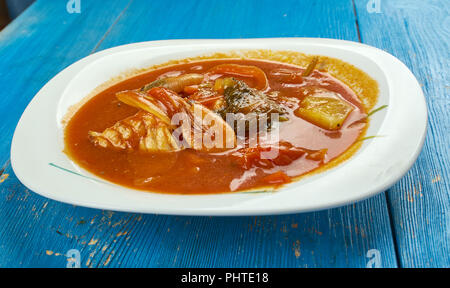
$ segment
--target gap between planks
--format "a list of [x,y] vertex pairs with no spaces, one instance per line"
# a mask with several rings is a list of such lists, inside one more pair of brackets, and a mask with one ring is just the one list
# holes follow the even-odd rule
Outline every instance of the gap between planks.
[[[389,219],[389,223],[391,235],[393,242],[395,254],[395,258],[397,263],[397,267],[402,268],[402,266],[401,259],[399,253],[400,253],[396,236],[393,216],[391,212],[392,206],[390,202],[389,198],[387,195],[389,189],[383,192],[387,207],[387,210]],[[352,0],[353,9],[355,20],[355,24],[356,26],[358,39],[360,43],[363,43],[361,35],[360,27],[358,17],[355,0]]]
[[[128,9],[134,0],[129,0],[129,2],[127,6],[122,10],[112,24],[101,38],[93,49],[89,54],[90,55],[91,55],[96,52],[99,47],[111,31],[113,28],[118,22],[123,15]],[[0,167],[2,167],[0,170],[0,177],[2,176],[4,172],[10,165],[10,159],[9,159],[5,161],[5,163]],[[31,7],[33,5],[30,5],[27,9]]]

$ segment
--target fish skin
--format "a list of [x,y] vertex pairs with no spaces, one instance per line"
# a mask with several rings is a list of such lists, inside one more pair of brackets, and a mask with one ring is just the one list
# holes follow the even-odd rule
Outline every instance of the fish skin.
[[179,151],[181,147],[172,135],[170,127],[155,116],[154,115],[144,111],[138,111],[135,115],[119,121],[111,127],[107,128],[102,132],[89,131],[88,135],[91,142],[98,147],[130,151],[135,150],[139,150],[143,152],[150,152],[163,151],[168,152]]

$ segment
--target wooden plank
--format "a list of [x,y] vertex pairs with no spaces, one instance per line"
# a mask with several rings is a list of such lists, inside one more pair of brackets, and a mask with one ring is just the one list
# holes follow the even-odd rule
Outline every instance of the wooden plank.
[[[3,173],[0,194],[0,217],[10,220],[0,222],[0,267],[64,267],[68,261],[64,254],[71,249],[79,249],[84,267],[365,267],[374,255],[367,252],[374,248],[380,252],[381,267],[397,267],[385,196],[381,195],[354,205],[320,212],[280,216],[226,218],[222,217],[185,217],[142,215],[94,210],[62,204],[43,198],[29,191],[17,181],[8,163]],[[286,1],[274,4],[270,1],[223,1],[219,2],[203,1],[153,1],[150,6],[147,1],[134,0],[108,32],[97,49],[102,49],[121,44],[147,40],[177,38],[221,38],[295,36],[324,37],[358,40],[351,0],[332,1]],[[59,40],[47,39],[54,45],[78,45],[77,54],[66,59],[61,52],[43,76],[32,81],[21,81],[22,86],[28,82],[30,87],[25,88],[27,100],[55,73],[89,50],[84,48],[80,42],[84,37],[73,37],[67,34],[54,36]],[[16,29],[29,30],[28,26],[34,27],[36,33],[28,37],[29,41],[36,41],[45,34],[39,23],[16,23]],[[101,5],[91,4],[89,11],[98,19],[105,19],[112,12]],[[92,20],[84,20],[70,26],[78,28],[79,33],[92,33]],[[29,14],[30,18],[56,11],[40,6]],[[10,57],[6,64],[13,62],[29,45],[16,46],[15,57]],[[37,71],[43,66],[41,61],[31,63],[26,71]],[[12,33],[6,37],[0,35],[0,50],[4,49],[1,43],[13,37]],[[11,112],[13,118],[20,113],[20,107]],[[17,94],[20,86],[10,88]],[[26,99],[19,104],[24,108]],[[24,71],[18,68],[15,75]]]
[[[0,124],[0,162],[5,163],[9,157],[10,146],[12,135],[18,120],[26,106],[38,90],[52,77],[67,66],[79,59],[90,54],[130,2],[126,0],[115,1],[108,6],[107,12],[99,18],[95,11],[105,10],[104,3],[92,0],[84,0],[81,14],[69,14],[66,10],[66,1],[41,0],[35,3],[5,29],[0,34],[0,88],[4,92],[0,100],[0,114],[5,116]],[[39,225],[29,225],[23,221],[19,211],[30,208],[30,212],[41,203],[37,202],[39,197],[30,199],[25,198],[27,205],[12,205],[3,198],[0,199],[1,213],[19,213],[17,218],[11,218],[5,217],[1,224],[0,257],[0,266],[23,266],[29,255],[20,251],[22,245],[26,245],[28,238],[17,235],[17,226],[27,230],[26,234],[33,234],[33,229],[39,230]],[[28,195],[28,191],[15,179],[14,187]],[[0,183],[6,180],[13,171],[2,173]],[[8,250],[11,244],[21,256],[17,257],[15,253]],[[65,218],[63,210],[58,217]]]
[[357,1],[356,6],[362,41],[387,51],[399,58],[410,68],[421,84],[426,96],[429,113],[429,128],[424,148],[417,162],[404,178],[388,191],[389,199],[400,260],[401,267],[450,267],[450,242],[449,169],[450,141],[448,133],[450,129],[449,90],[449,33],[448,29],[450,6],[448,1],[414,1],[398,0],[396,1],[381,1],[381,13],[368,13],[366,5],[367,1]]
[[[74,62],[90,54],[111,26],[117,19],[130,2],[130,0],[122,0],[111,2],[106,10],[105,4],[94,0],[83,0],[81,14],[69,14],[66,10],[67,1],[61,0],[57,1],[43,0],[35,3],[0,33],[0,86],[4,96],[0,98],[0,115],[8,115],[0,124],[0,163],[4,164],[9,158],[10,144],[15,127],[22,113],[29,102],[45,83],[62,70]],[[99,17],[97,11],[103,9],[109,12]]]
[[[384,198],[380,196],[366,202],[344,208],[309,214],[274,217],[240,218],[234,219],[184,218],[159,216],[151,219],[158,219],[162,217],[166,220],[158,226],[157,231],[172,230],[174,236],[167,236],[150,233],[143,239],[154,239],[153,243],[172,243],[161,250],[149,253],[159,260],[142,260],[141,265],[172,267],[183,266],[209,266],[213,262],[217,266],[275,266],[292,267],[301,266],[364,267],[366,263],[365,253],[370,249],[377,248],[382,252],[384,266],[395,266],[395,255],[389,227],[389,220]],[[274,5],[269,1],[245,1],[221,2],[191,1],[182,5],[176,1],[165,3],[158,2],[144,9],[143,1],[134,1],[101,44],[100,49],[133,42],[172,38],[229,38],[252,37],[294,36],[327,37],[358,40],[351,0],[332,4],[328,2],[311,3],[306,1],[288,1]],[[126,255],[117,253],[109,263],[114,266],[119,264],[136,265],[128,259]],[[156,249],[144,242],[134,243],[138,250]],[[171,11],[172,17],[168,19],[166,11]],[[238,255],[232,251],[246,250]],[[207,246],[203,241],[204,236],[208,240]],[[132,27],[148,27],[145,29],[136,29]],[[329,29],[329,27],[343,27],[339,29]],[[180,227],[179,221],[187,223]],[[286,231],[285,235],[279,231]]]
[[0,218],[9,220],[0,222],[0,267],[65,267],[67,263],[66,253],[73,248],[80,251],[82,267],[306,267],[365,267],[373,256],[367,257],[368,250],[377,249],[381,252],[381,267],[395,267],[395,257],[389,229],[384,195],[342,208],[313,213],[278,216],[252,217],[184,217],[148,215],[102,211],[62,204],[41,197],[24,188],[17,180],[9,167],[5,170],[0,195]]

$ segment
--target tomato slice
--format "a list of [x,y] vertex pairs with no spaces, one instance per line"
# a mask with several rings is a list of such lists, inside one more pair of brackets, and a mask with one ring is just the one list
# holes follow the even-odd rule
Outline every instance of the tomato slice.
[[263,70],[255,66],[244,65],[234,64],[222,64],[214,67],[207,72],[210,74],[219,74],[237,76],[237,77],[252,78],[255,80],[256,84],[255,88],[259,90],[263,90],[267,89],[268,85],[268,80],[266,75]]

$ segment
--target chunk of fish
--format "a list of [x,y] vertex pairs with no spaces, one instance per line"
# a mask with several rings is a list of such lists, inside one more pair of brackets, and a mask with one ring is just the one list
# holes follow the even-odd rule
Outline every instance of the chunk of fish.
[[172,133],[172,128],[153,114],[141,110],[134,115],[118,122],[111,127],[106,129],[102,133],[91,131],[89,133],[89,139],[94,145],[105,148],[112,148],[122,150],[139,150],[145,152],[151,152],[162,151],[167,152],[178,151],[182,148],[173,136]]
[[120,92],[116,94],[117,98],[122,102],[137,108],[142,109],[152,114],[171,128],[175,132],[175,138],[182,136],[184,147],[209,152],[213,152],[220,151],[235,147],[236,141],[236,134],[229,124],[223,120],[220,116],[202,105],[194,102],[189,102],[177,95],[176,93],[165,88],[157,87],[145,92],[133,90]]
[[186,114],[189,118],[189,123],[180,127],[184,141],[186,146],[195,150],[199,150],[209,152],[219,152],[236,147],[236,136],[235,132],[230,125],[217,114],[200,104],[193,103],[190,104]]

